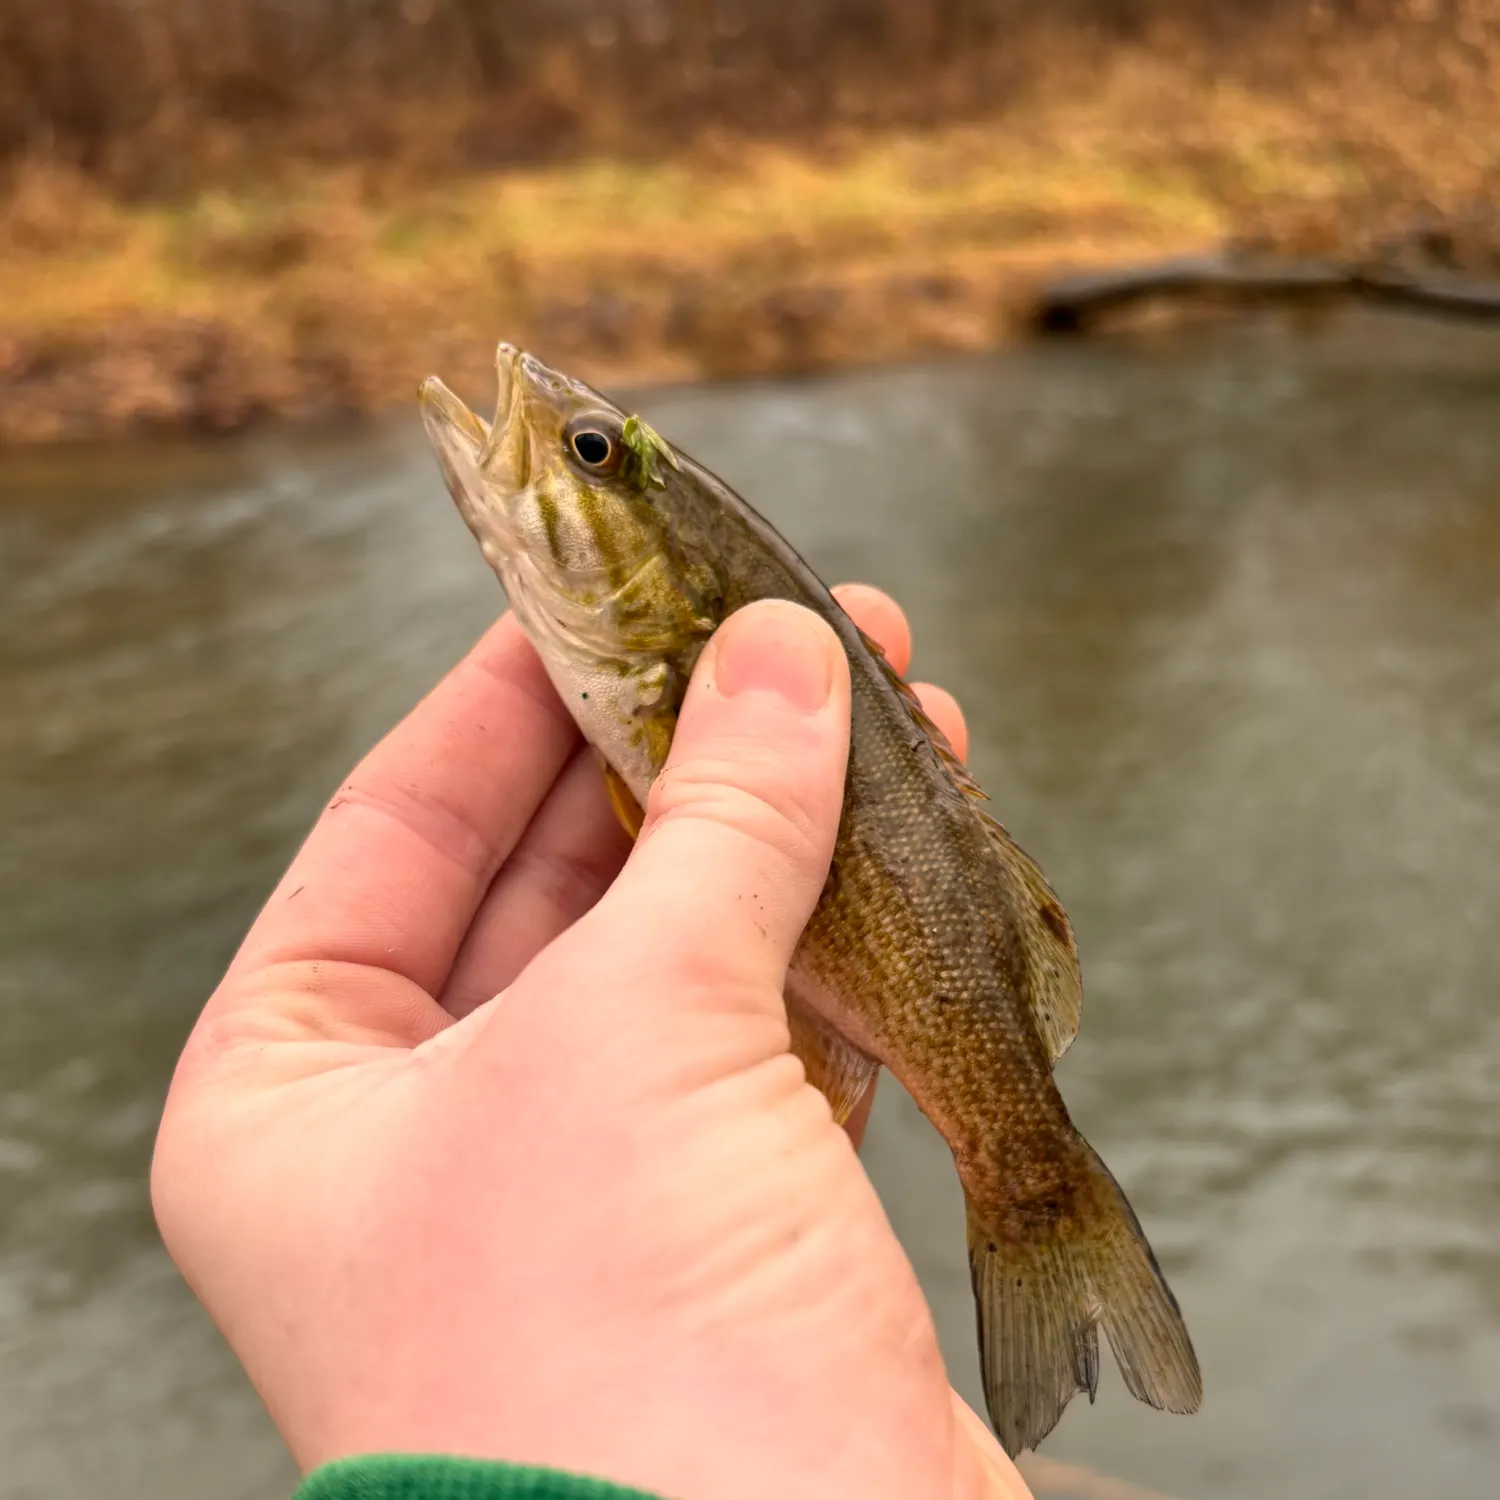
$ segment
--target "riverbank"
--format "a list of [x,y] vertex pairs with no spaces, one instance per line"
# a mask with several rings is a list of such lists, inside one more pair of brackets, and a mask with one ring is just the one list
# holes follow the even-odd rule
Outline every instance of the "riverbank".
[[485,406],[493,341],[505,336],[600,384],[791,372],[994,346],[1026,327],[1040,285],[1060,273],[1202,250],[1246,234],[1297,252],[1342,253],[1405,216],[1471,216],[1500,152],[1500,113],[1491,90],[1431,107],[1414,100],[1393,54],[1384,83],[1366,42],[1354,89],[1333,68],[1293,89],[1263,78],[1258,86],[1143,50],[1121,50],[1085,76],[1054,75],[993,119],[912,130],[830,130],[796,144],[722,136],[635,160],[594,155],[539,165],[441,172],[392,159],[357,165],[278,165],[269,187],[244,178],[173,201],[126,201],[78,172],[35,159],[23,163],[0,210],[0,443],[59,442],[164,430],[231,430],[262,419],[317,419],[409,405],[421,376],[434,371]]

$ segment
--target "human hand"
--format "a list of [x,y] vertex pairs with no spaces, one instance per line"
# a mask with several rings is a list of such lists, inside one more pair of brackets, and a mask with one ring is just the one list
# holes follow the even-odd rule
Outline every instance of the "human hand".
[[[734,615],[705,649],[634,851],[610,814],[598,770],[510,615],[363,763],[335,796],[264,909],[188,1041],[167,1102],[153,1169],[153,1199],[166,1247],[242,1362],[303,1467],[350,1454],[405,1451],[502,1458],[598,1475],[682,1500],[1023,1498],[1028,1492],[986,1427],[950,1389],[918,1283],[846,1136],[789,1052],[782,992],[788,961],[826,877],[839,815],[849,731],[848,664],[826,624],[788,604],[760,604]],[[855,587],[841,600],[903,672],[911,654],[905,619],[885,596]],[[942,690],[921,688],[925,705],[962,753],[963,717]]]

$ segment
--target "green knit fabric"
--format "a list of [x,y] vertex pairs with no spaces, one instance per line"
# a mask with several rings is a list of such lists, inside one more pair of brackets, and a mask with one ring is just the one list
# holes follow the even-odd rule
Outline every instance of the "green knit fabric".
[[641,1491],[596,1479],[526,1466],[429,1455],[370,1455],[334,1461],[311,1472],[296,1492],[293,1500],[660,1500]]

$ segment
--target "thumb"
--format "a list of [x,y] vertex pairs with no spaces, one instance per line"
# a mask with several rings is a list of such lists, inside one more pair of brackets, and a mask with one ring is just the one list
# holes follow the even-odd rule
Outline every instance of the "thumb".
[[841,812],[850,733],[850,690],[847,658],[832,628],[812,612],[785,601],[767,601],[746,606],[723,624],[704,649],[686,695],[667,762],[650,793],[641,836],[624,870],[605,900],[611,925],[656,966],[664,964],[694,988],[727,986],[760,990],[778,1006],[788,963],[827,879]]

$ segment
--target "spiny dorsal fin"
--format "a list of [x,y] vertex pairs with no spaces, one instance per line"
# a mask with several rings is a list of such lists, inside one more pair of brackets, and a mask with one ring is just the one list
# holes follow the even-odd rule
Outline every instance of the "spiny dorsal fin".
[[[1081,1020],[1082,981],[1076,945],[1067,913],[1036,863],[1016,844],[1004,827],[980,808],[973,809],[990,836],[1016,897],[1016,908],[1028,962],[1029,1004],[1036,1028],[1054,1064],[1075,1040]],[[930,739],[939,759],[960,791],[977,801],[989,800],[936,724],[928,717],[911,687],[893,670],[879,644],[860,631],[862,639],[919,729]]]
[[944,734],[925,712],[918,697],[906,681],[892,668],[881,645],[861,630],[859,634],[864,645],[876,661],[886,679],[903,703],[913,721],[931,741],[941,761],[959,789],[976,800],[988,800],[987,796],[955,752]]

